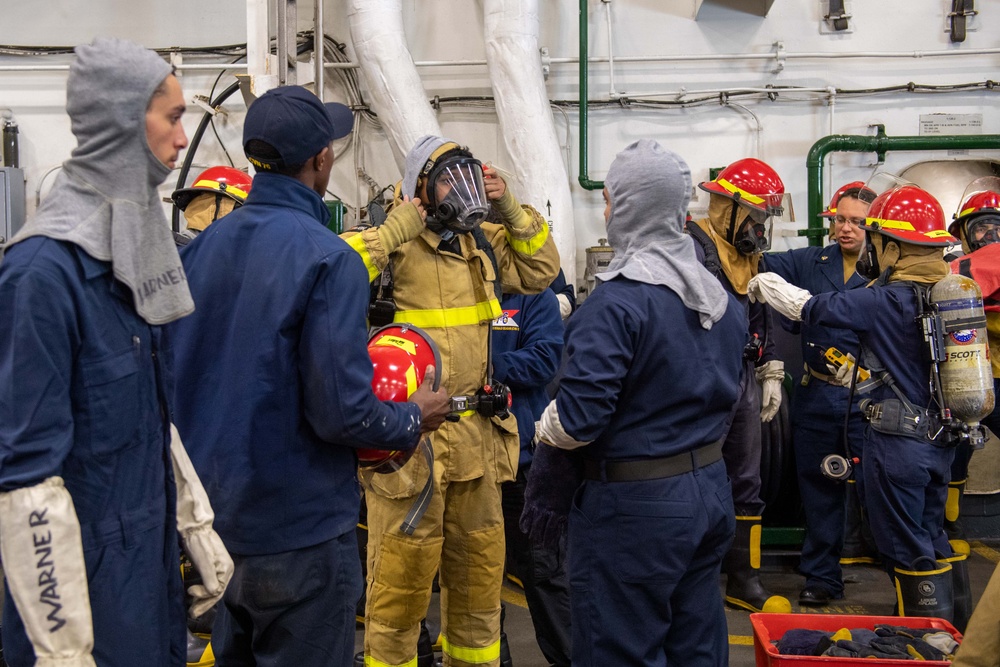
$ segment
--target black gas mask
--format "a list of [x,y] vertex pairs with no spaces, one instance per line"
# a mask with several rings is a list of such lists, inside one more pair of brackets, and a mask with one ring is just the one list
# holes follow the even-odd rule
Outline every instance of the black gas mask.
[[[737,200],[732,207],[728,242],[742,255],[748,256],[765,252],[770,249],[771,224],[771,214],[754,208],[740,206]],[[737,223],[738,217],[743,217],[742,222]]]
[[1000,241],[1000,216],[991,214],[981,215],[966,223],[965,234],[966,240],[971,250],[975,251],[990,244]]
[[444,156],[433,166],[427,176],[426,189],[428,200],[427,226],[435,232],[449,231],[454,234],[462,234],[471,232],[475,226],[485,219],[489,211],[489,203],[485,193],[483,178],[483,168],[481,162],[467,154]]
[[881,268],[879,264],[877,251],[872,240],[872,234],[866,234],[865,244],[856,263],[856,272],[862,277],[868,280],[874,280],[878,279],[881,273]]

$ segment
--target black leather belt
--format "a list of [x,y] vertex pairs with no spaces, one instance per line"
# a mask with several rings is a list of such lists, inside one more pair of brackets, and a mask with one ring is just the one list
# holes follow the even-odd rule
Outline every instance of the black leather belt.
[[625,461],[617,460],[584,460],[584,479],[611,482],[641,481],[666,478],[686,473],[719,461],[722,457],[723,439],[700,448],[672,456]]

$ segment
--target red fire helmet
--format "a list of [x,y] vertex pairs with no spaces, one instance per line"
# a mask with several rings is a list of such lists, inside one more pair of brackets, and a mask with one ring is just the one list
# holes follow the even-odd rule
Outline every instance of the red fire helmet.
[[903,185],[883,192],[871,204],[864,229],[868,231],[875,231],[900,241],[917,245],[946,247],[958,243],[957,239],[946,231],[944,212],[938,201],[926,191],[914,185]]
[[[440,354],[434,341],[421,329],[405,323],[393,323],[378,329],[370,335],[368,347],[374,370],[372,389],[376,396],[382,401],[406,402],[423,381],[426,368],[432,365],[435,369],[433,390],[439,389],[441,363]],[[404,465],[413,453],[414,449],[404,450],[358,449],[357,454],[360,468],[380,473],[394,472]]]

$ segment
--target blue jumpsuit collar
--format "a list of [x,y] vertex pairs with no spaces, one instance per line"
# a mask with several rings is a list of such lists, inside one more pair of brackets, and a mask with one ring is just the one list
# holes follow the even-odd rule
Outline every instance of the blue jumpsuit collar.
[[259,173],[254,176],[252,189],[248,195],[245,205],[280,205],[286,208],[297,209],[317,219],[322,225],[326,226],[331,216],[330,212],[320,195],[295,178],[277,174]]

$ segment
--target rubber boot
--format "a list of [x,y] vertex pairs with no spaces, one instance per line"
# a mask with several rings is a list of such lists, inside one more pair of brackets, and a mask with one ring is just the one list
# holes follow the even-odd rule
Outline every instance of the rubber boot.
[[215,665],[214,653],[211,648],[209,635],[205,634],[194,634],[189,629],[187,633],[186,660],[187,667],[211,667]]
[[418,638],[417,651],[417,667],[433,667],[434,661],[434,653],[429,631],[425,619],[420,622],[420,633]]
[[513,664],[508,641],[507,636],[504,630],[505,614],[505,605],[501,604],[500,635],[500,667],[512,667]]
[[788,599],[781,596],[773,595],[764,588],[759,577],[760,558],[761,516],[737,516],[735,537],[732,545],[724,559],[723,568],[727,575],[727,582],[725,600],[729,606],[754,612],[775,613],[792,613],[791,605]]
[[952,564],[923,558],[919,561],[931,561],[926,564],[937,569],[921,569],[921,563],[917,562],[911,570],[905,570],[898,567],[894,568],[894,577],[897,596],[898,615],[912,617],[936,617],[952,622],[954,618],[952,579]]
[[964,480],[949,482],[945,510],[945,515],[944,528],[949,540],[949,541],[964,540],[964,530],[959,522],[962,498],[963,498],[967,480]]
[[839,561],[841,565],[866,564],[873,564],[879,561],[870,532],[870,527],[865,518],[858,494],[856,480],[847,480],[845,487],[845,515],[844,544]]
[[968,543],[963,540],[956,540],[951,542],[954,555],[948,558],[941,559],[941,563],[949,563],[952,567],[953,612],[954,616],[953,624],[959,631],[964,633],[973,609],[967,560],[970,552]]

